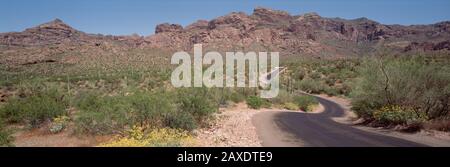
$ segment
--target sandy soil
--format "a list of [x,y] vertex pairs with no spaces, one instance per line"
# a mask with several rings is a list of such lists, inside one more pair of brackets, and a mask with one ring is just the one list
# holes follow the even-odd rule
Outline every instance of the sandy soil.
[[204,147],[260,147],[261,143],[256,132],[256,128],[252,125],[251,119],[253,115],[261,111],[249,109],[245,103],[240,103],[230,108],[221,109],[220,113],[215,115],[215,120],[211,123],[210,127],[200,129],[195,132],[197,141],[199,146]]
[[72,131],[71,129],[67,129],[59,133],[55,134],[49,132],[48,127],[45,126],[40,128],[31,130],[18,130],[14,134],[15,140],[13,144],[18,147],[90,147],[95,146],[102,142],[106,141],[111,138],[107,136],[84,136],[82,137],[73,135]]

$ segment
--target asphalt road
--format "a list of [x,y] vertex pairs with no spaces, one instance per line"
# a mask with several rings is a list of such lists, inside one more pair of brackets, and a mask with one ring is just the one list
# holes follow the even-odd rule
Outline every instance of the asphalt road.
[[386,136],[361,130],[348,125],[335,122],[330,118],[335,117],[341,117],[344,113],[344,109],[337,104],[324,98],[316,97],[326,110],[321,113],[312,114],[297,112],[263,112],[259,113],[253,117],[253,123],[256,127],[259,136],[262,141],[263,146],[270,147],[295,147],[299,146],[316,147],[422,147],[427,146],[420,144],[394,137]]

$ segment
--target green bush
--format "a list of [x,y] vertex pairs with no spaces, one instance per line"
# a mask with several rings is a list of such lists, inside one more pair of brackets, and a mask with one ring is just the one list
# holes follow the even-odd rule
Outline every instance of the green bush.
[[[126,101],[126,98],[120,96],[118,97],[101,96],[93,94],[82,95],[87,99],[83,99],[77,102],[76,105],[80,110],[75,116],[75,121],[78,132],[84,133],[99,134],[110,134],[122,131],[125,128],[132,125],[133,123],[131,112],[133,109],[131,104]],[[86,100],[90,98],[90,101]]]
[[261,98],[257,96],[249,96],[246,101],[247,104],[250,108],[255,109],[259,109],[263,106],[264,102],[264,99]]
[[197,126],[197,124],[194,118],[191,114],[184,112],[173,112],[167,114],[164,119],[164,124],[169,127],[175,129],[181,129],[189,131],[194,130]]
[[215,96],[216,101],[222,105],[226,105],[230,101],[234,103],[239,103],[244,101],[245,99],[245,95],[244,97],[243,92],[238,91],[234,89],[224,88],[212,88],[208,91]]
[[315,79],[320,79],[321,77],[321,73],[317,72],[313,72],[309,74],[310,78]]
[[218,110],[218,105],[208,90],[204,89],[186,89],[174,94],[170,92],[135,92],[127,96],[117,95],[119,96],[103,96],[93,93],[82,94],[77,98],[76,105],[80,112],[76,113],[75,121],[79,131],[97,134],[109,134],[122,131],[133,126],[161,128],[167,127],[179,129],[190,130],[194,129],[208,119],[210,115]]
[[206,120],[214,113],[218,111],[218,104],[211,96],[211,95],[206,88],[193,88],[191,89],[187,89],[180,91],[178,97],[180,105],[179,108],[180,112],[185,112],[191,114],[195,119],[198,123],[202,123]]
[[[375,112],[385,106],[407,106],[416,110],[420,115],[424,114],[430,119],[437,119],[448,116],[450,99],[450,69],[448,65],[428,61],[423,57],[418,57],[411,56],[407,57],[399,57],[395,58],[391,57],[376,59],[369,58],[363,62],[359,71],[360,77],[357,81],[351,93],[353,109],[360,116],[369,119],[373,119]],[[386,121],[391,119],[384,119],[383,115],[378,115]]]
[[11,144],[13,141],[13,137],[11,136],[9,131],[5,129],[3,122],[3,121],[0,120],[0,147],[8,146],[12,146],[12,144]]
[[325,93],[326,94],[331,96],[335,96],[340,94],[340,93],[337,89],[333,87],[329,87],[327,86],[324,91]]
[[230,100],[234,102],[235,103],[239,103],[244,101],[245,100],[245,96],[241,94],[236,92],[232,92],[230,96]]
[[270,101],[274,104],[278,104],[282,105],[286,103],[292,102],[294,96],[285,90],[283,89],[282,88],[279,92],[278,96],[277,96],[274,98],[270,99]]
[[289,110],[293,110],[294,111],[299,110],[299,108],[297,104],[290,102],[288,102],[283,105],[285,109]]
[[176,111],[175,101],[172,96],[168,93],[159,92],[157,93],[146,93],[138,92],[130,96],[126,97],[129,102],[132,106],[132,112],[133,110],[132,117],[134,124],[140,124],[140,126],[149,125],[153,123],[157,122],[167,113],[172,113]]
[[295,86],[299,89],[309,93],[319,94],[325,91],[326,85],[318,80],[310,79],[305,79],[303,80],[302,80]]
[[312,106],[316,105],[320,104],[319,103],[315,97],[305,95],[303,96],[296,96],[294,99],[296,105],[299,106],[300,109],[304,111],[310,111]]
[[43,90],[35,92],[31,95],[26,97],[21,98],[19,97],[11,100],[4,106],[0,110],[0,116],[8,122],[26,123],[32,127],[37,127],[43,122],[59,116],[67,114],[66,108],[68,107],[69,102],[68,97],[62,94],[56,89],[49,90]]

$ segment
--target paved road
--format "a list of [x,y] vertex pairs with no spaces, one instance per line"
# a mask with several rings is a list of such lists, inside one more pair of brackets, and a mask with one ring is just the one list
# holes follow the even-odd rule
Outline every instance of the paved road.
[[401,139],[369,132],[354,128],[349,125],[341,124],[330,119],[333,117],[338,117],[343,116],[344,110],[337,104],[324,98],[316,97],[325,108],[325,111],[321,113],[311,114],[296,112],[261,112],[254,116],[252,120],[257,129],[258,135],[263,142],[263,146],[270,147],[274,147],[278,146],[285,147],[307,146],[318,147],[424,147],[424,145]]

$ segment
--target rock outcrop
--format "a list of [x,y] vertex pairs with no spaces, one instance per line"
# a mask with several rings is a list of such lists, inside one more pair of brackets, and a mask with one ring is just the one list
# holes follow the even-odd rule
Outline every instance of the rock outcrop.
[[277,51],[284,55],[301,55],[335,57],[355,56],[365,54],[370,50],[375,50],[381,46],[388,46],[401,51],[423,50],[427,51],[448,50],[450,38],[450,22],[442,22],[430,25],[414,25],[410,26],[396,25],[384,25],[366,18],[349,20],[338,18],[328,18],[322,17],[316,13],[308,13],[301,15],[291,15],[287,12],[263,8],[256,8],[251,15],[241,12],[235,12],[210,20],[200,20],[186,27],[176,24],[165,23],[156,26],[155,34],[144,37],[138,35],[124,36],[108,36],[84,33],[73,28],[58,19],[21,32],[6,33],[0,34],[0,45],[15,46],[46,46],[63,44],[68,45],[88,45],[101,46],[107,43],[120,43],[129,47],[143,47],[160,48],[172,50],[191,50],[194,44],[202,43],[204,47],[221,51],[251,50],[256,51]]
[[[344,56],[365,54],[368,48],[376,49],[381,42],[389,46],[395,46],[388,44],[400,41],[405,41],[409,43],[416,42],[436,41],[441,42],[450,39],[449,26],[449,22],[443,22],[431,25],[408,26],[396,25],[384,25],[366,18],[361,18],[352,20],[348,20],[337,18],[326,18],[322,17],[316,13],[308,13],[301,15],[291,15],[287,12],[274,10],[263,8],[256,8],[252,14],[248,15],[242,12],[234,12],[209,21],[202,20],[192,24],[183,29],[181,26],[177,25],[164,24],[157,26],[155,35],[146,37],[144,45],[152,47],[158,47],[169,48],[177,50],[187,50],[191,49],[193,44],[200,43],[207,47],[225,51],[230,49],[239,50],[269,50],[278,51],[284,54],[294,55],[331,56]],[[419,49],[423,45],[418,45],[408,50],[413,50]],[[405,51],[409,48],[402,47],[396,49]],[[445,44],[444,47],[436,47],[434,50],[441,48],[445,49]]]
[[164,23],[164,24],[157,25],[155,31],[156,34],[166,32],[180,32],[184,29],[183,28],[181,25],[175,24]]

